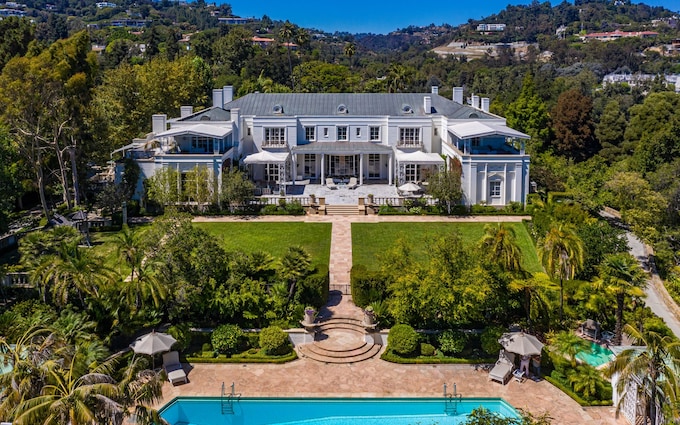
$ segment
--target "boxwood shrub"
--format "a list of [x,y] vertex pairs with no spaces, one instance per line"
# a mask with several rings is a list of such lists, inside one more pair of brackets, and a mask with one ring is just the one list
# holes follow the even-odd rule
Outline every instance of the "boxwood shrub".
[[236,352],[243,336],[243,331],[236,325],[226,324],[218,327],[214,330],[211,336],[211,342],[214,349],[223,354],[232,354]]
[[282,329],[276,326],[272,326],[267,328],[262,329],[259,336],[259,344],[266,355],[281,355],[290,351],[290,344],[288,336]]
[[415,353],[418,347],[419,337],[417,333],[410,325],[404,324],[397,324],[390,329],[387,340],[388,342],[388,347],[397,354],[404,355],[409,355]]

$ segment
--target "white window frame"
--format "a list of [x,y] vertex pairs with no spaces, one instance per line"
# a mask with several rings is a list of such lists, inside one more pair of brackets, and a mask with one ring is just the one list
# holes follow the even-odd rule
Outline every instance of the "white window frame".
[[399,146],[416,147],[421,145],[421,132],[419,127],[400,127],[399,130]]
[[304,126],[305,132],[305,140],[308,141],[314,141],[316,140],[315,133],[315,127],[313,126],[306,126],[305,128]]
[[267,163],[269,164],[265,164],[265,181],[269,181],[272,182],[277,181],[279,180],[280,170],[280,164],[276,163]]
[[371,126],[369,129],[369,140],[372,141],[379,141],[381,140],[380,133],[380,127],[378,126]]
[[336,134],[337,136],[337,141],[348,141],[348,127],[346,126],[339,126],[338,125]]
[[356,127],[355,135],[357,138],[361,138],[361,127]]
[[408,163],[409,164],[405,164],[404,170],[405,182],[414,182],[418,181],[419,174],[420,168],[418,164]]
[[495,198],[500,198],[502,195],[502,181],[498,180],[493,180],[489,182],[489,196]]
[[286,146],[286,134],[285,127],[268,127],[264,129],[264,135],[263,146]]

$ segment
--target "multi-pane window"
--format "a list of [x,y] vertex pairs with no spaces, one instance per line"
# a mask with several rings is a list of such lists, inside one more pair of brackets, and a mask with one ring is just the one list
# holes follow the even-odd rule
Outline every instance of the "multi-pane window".
[[285,128],[265,128],[265,137],[264,144],[269,146],[276,145],[286,145],[285,132]]
[[213,148],[213,138],[202,136],[191,136],[191,152],[199,152],[203,153],[212,152]]
[[305,127],[305,140],[308,141],[314,141],[315,139],[315,127]]
[[304,154],[304,177],[316,177],[316,154]]
[[420,128],[400,128],[400,132],[399,145],[404,146],[420,146]]
[[346,126],[339,126],[341,127],[337,127],[337,140],[340,141],[347,141],[348,139],[348,130]]
[[268,181],[275,181],[279,180],[279,164],[276,164],[270,163],[265,165],[265,180]]
[[501,181],[492,181],[489,183],[490,189],[490,196],[493,197],[500,197],[501,195]]
[[368,178],[381,178],[380,161],[380,154],[368,154]]
[[481,138],[479,137],[473,137],[472,140],[472,147],[479,147],[481,143]]
[[418,181],[418,169],[420,167],[416,164],[406,164],[405,167],[405,181],[408,182],[413,182]]
[[376,126],[372,126],[371,128],[370,126],[370,141],[379,141],[380,139],[380,127]]

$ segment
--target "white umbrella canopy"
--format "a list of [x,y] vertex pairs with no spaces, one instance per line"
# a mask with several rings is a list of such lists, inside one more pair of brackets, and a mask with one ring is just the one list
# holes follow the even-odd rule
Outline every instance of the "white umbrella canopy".
[[136,354],[146,354],[152,356],[159,353],[170,351],[171,347],[178,341],[175,338],[168,334],[153,331],[139,338],[132,344],[130,346]]
[[399,191],[406,192],[416,192],[422,190],[420,186],[412,182],[408,182],[398,187]]
[[524,356],[540,355],[544,344],[539,341],[535,336],[521,332],[504,333],[499,340],[499,343],[503,346],[505,350],[514,353]]

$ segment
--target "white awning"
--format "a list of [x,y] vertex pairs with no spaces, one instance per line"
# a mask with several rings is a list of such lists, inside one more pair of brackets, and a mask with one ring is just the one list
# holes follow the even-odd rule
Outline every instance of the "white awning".
[[223,138],[232,132],[231,128],[226,128],[228,127],[206,124],[196,124],[198,125],[182,126],[178,126],[154,135],[157,137],[172,137],[181,135],[192,134],[216,138]]
[[289,152],[276,152],[262,151],[257,153],[249,155],[242,161],[246,164],[260,164],[281,163],[285,163],[289,156]]
[[429,153],[418,151],[407,153],[397,149],[396,156],[397,162],[409,163],[418,164],[429,164],[444,165],[445,162],[439,154],[435,153]]
[[495,123],[485,123],[478,121],[472,121],[448,126],[448,130],[460,139],[469,139],[475,137],[484,137],[497,135],[515,138],[530,139],[529,135],[523,133],[513,129],[503,124]]

